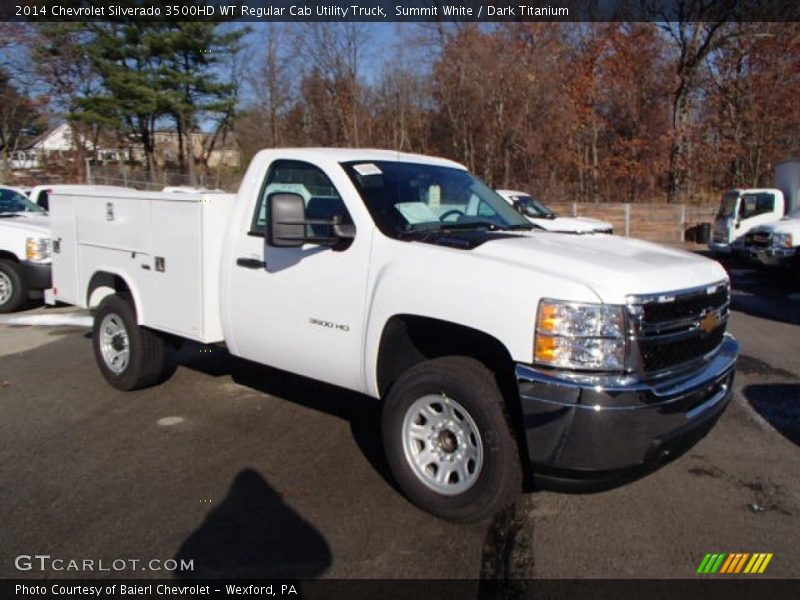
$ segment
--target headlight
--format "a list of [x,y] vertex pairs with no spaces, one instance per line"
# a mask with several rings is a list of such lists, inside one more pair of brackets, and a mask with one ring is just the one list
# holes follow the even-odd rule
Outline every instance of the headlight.
[[794,244],[793,243],[793,238],[791,233],[774,233],[771,238],[771,246],[779,248],[792,248]]
[[571,369],[613,371],[620,371],[625,369],[626,342],[624,308],[617,305],[587,304],[544,299],[539,302],[534,343],[534,362],[543,365]]
[[33,261],[41,261],[50,260],[52,253],[52,240],[48,238],[26,238],[26,260]]

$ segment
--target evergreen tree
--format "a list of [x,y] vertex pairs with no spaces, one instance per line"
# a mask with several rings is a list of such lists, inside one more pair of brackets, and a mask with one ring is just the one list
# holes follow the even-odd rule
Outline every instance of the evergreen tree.
[[245,32],[244,28],[221,31],[222,25],[208,22],[173,22],[168,24],[162,40],[165,44],[164,53],[168,58],[163,70],[164,78],[163,82],[167,100],[167,110],[175,123],[178,135],[179,156],[182,169],[188,168],[190,176],[194,179],[194,150],[190,132],[197,129],[201,120],[213,120],[220,124],[227,125],[232,121],[236,102],[236,87],[231,79],[223,80],[221,71],[229,59],[237,53],[239,41]]

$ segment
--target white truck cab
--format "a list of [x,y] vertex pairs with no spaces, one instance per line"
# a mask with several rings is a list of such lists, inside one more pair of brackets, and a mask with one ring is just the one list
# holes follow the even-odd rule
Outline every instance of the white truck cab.
[[53,194],[51,201],[54,237],[54,299],[94,310],[93,346],[99,369],[110,385],[127,391],[163,380],[166,340],[184,339],[225,344],[232,354],[372,396],[382,403],[382,434],[387,460],[401,490],[422,508],[447,519],[465,521],[486,517],[511,502],[521,490],[525,472],[544,481],[610,482],[647,469],[691,446],[711,428],[730,401],[738,344],[726,331],[729,295],[727,274],[715,260],[637,240],[543,232],[535,227],[460,164],[440,158],[382,150],[309,148],[265,150],[254,156],[237,195],[85,190]]
[[529,193],[513,190],[495,190],[498,194],[524,216],[538,227],[544,230],[565,233],[600,233],[613,234],[613,227],[610,223],[596,219],[581,217],[566,217],[558,215],[539,200],[535,199]]
[[51,286],[51,238],[48,218],[44,210],[32,203],[21,189],[0,185],[0,313],[12,312],[20,309],[31,295],[39,294]]
[[800,160],[794,159],[780,162],[775,168],[775,185],[780,189],[785,201],[786,216],[782,218],[755,226],[745,235],[745,251],[746,257],[763,267],[791,268],[800,274]]
[[780,189],[772,188],[749,188],[745,189],[734,189],[724,193],[714,222],[708,246],[712,251],[722,254],[729,254],[734,253],[742,255],[744,251],[745,235],[754,227],[774,221],[782,217],[785,213],[786,204],[783,193]]

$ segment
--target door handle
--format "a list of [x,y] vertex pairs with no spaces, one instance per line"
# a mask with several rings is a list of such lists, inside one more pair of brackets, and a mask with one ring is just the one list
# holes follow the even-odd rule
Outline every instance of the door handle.
[[252,258],[247,258],[241,257],[236,260],[236,264],[241,267],[252,269],[260,269],[266,266],[265,262],[258,259]]

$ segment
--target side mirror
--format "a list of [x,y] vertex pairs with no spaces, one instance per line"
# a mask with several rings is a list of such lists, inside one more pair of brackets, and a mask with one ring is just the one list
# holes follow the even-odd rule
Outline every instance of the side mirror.
[[268,226],[267,231],[267,245],[277,247],[299,247],[303,245],[305,240],[305,205],[301,195],[290,193],[276,193],[270,195],[267,199]]
[[340,217],[335,217],[332,225],[334,235],[340,240],[354,239],[356,230],[355,225],[342,223]]
[[[267,207],[268,221],[266,242],[268,246],[281,247],[299,247],[306,243],[312,243],[327,246],[336,246],[345,240],[349,240],[355,237],[355,225],[348,223],[344,223],[341,216],[337,215],[329,219],[307,219],[304,200],[300,195],[292,193],[274,193],[267,197]],[[320,225],[329,226],[332,230],[333,236],[316,236],[307,234],[306,226]]]

